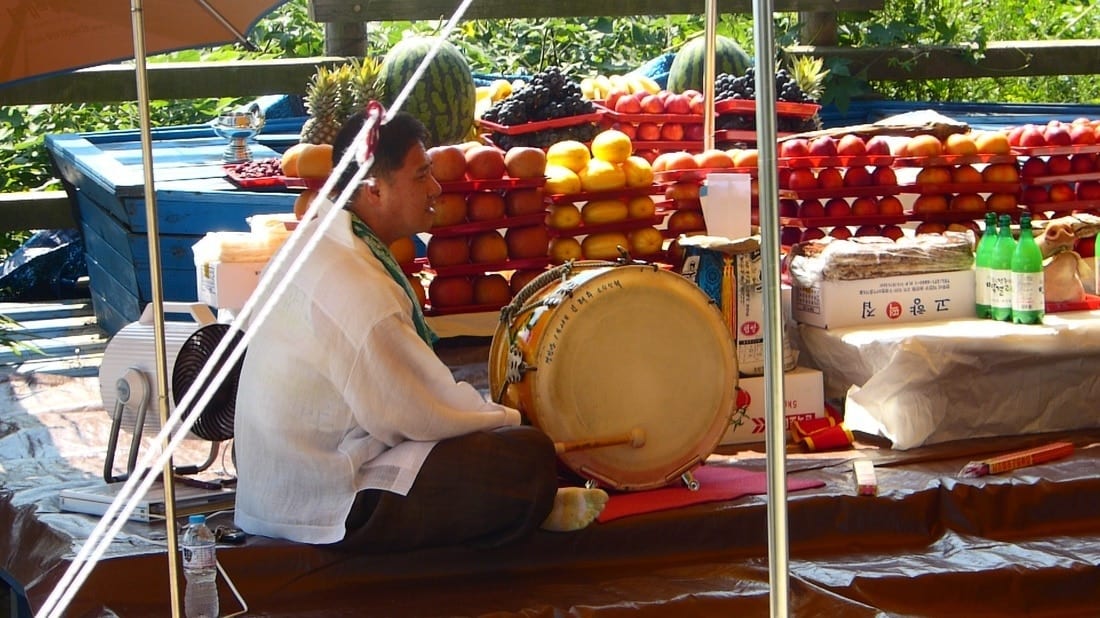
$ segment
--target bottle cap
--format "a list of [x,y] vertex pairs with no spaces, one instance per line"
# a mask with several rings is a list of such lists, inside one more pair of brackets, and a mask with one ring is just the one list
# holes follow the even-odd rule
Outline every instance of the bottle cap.
[[205,524],[205,514],[193,514],[189,516],[188,523],[193,525],[198,524]]

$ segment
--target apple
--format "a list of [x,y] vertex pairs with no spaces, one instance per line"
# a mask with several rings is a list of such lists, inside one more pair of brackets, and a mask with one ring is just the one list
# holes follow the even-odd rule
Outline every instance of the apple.
[[547,162],[546,154],[541,148],[531,147],[513,147],[506,152],[504,157],[506,172],[510,178],[540,178],[544,176]]
[[952,155],[974,155],[978,153],[978,148],[974,139],[970,134],[964,133],[955,133],[947,136],[943,143],[943,149],[945,154]]
[[1072,137],[1068,129],[1060,122],[1055,124],[1048,124],[1044,132],[1044,137],[1048,145],[1059,146],[1067,146],[1072,145]]
[[822,136],[812,139],[809,143],[810,155],[818,157],[835,157],[837,154],[837,142],[832,136]]
[[638,141],[658,141],[661,137],[661,126],[653,122],[642,122],[637,125],[637,137]]
[[858,227],[853,236],[860,237],[872,237],[881,235],[881,230],[879,226],[871,224],[866,224]]
[[1060,182],[1062,183],[1056,183],[1049,186],[1049,196],[1051,202],[1066,202],[1076,200],[1076,193],[1073,187],[1070,183]]
[[1077,196],[1079,200],[1086,201],[1100,201],[1100,181],[1091,180],[1093,181],[1082,181],[1077,183]]
[[684,137],[684,132],[683,125],[679,123],[665,123],[661,125],[660,134],[661,139],[667,141],[682,141]]
[[[1019,181],[1019,171],[1014,163],[995,163],[987,166],[982,172],[982,177],[984,182],[993,183],[1015,183]],[[1066,162],[1068,166],[1068,158]]]
[[1019,146],[1029,148],[1046,146],[1047,142],[1043,132],[1034,125],[1029,124],[1024,126],[1019,136]]
[[1076,241],[1074,249],[1082,258],[1095,257],[1095,245],[1096,237],[1094,236],[1084,238],[1080,238]]
[[782,167],[777,170],[777,182],[780,189],[790,189],[790,180],[792,173],[792,168]]
[[784,246],[791,246],[796,244],[801,241],[802,230],[798,227],[790,226],[786,226],[781,229],[780,238],[780,244]]
[[627,122],[621,123],[615,122],[610,128],[620,131],[625,135],[632,140],[637,139],[637,124]]
[[690,103],[690,109],[692,114],[702,115],[705,110],[705,97],[700,93],[691,94]]
[[937,136],[929,134],[922,134],[912,137],[907,143],[907,152],[909,156],[916,157],[931,157],[943,154],[943,144]]
[[666,199],[673,200],[691,200],[700,198],[700,183],[696,181],[677,181],[666,185],[664,193]]
[[689,97],[682,93],[670,93],[665,102],[665,108],[667,113],[671,114],[686,115],[691,113],[691,101]]
[[798,168],[791,170],[788,184],[790,189],[794,191],[801,191],[817,189],[819,186],[819,180],[810,168]]
[[615,103],[614,111],[624,114],[637,114],[642,112],[641,102],[635,97],[628,94],[624,94],[617,99]]
[[504,196],[505,206],[505,215],[512,217],[533,214],[545,211],[546,207],[543,188],[539,187],[537,188],[511,189],[506,192]]
[[470,259],[469,245],[466,238],[461,236],[449,237],[432,236],[427,243],[426,254],[430,265],[434,267],[443,267],[469,263]]
[[792,138],[780,143],[779,154],[780,158],[795,158],[806,157],[810,155],[809,142],[804,138]]
[[967,211],[984,212],[986,208],[985,200],[979,195],[975,193],[960,193],[951,198],[949,206],[949,210],[956,211]]
[[504,177],[506,170],[504,152],[498,148],[491,146],[484,145],[472,147],[465,152],[466,166],[466,174],[468,178],[473,179],[498,180]]
[[838,197],[834,197],[826,201],[824,208],[825,216],[830,217],[844,217],[852,214],[852,208],[845,199]]
[[862,196],[854,199],[851,205],[851,214],[854,216],[867,216],[879,214],[878,200],[876,198],[867,196]]
[[713,148],[693,155],[696,161],[697,165],[700,169],[712,169],[733,168],[733,158],[724,150]]
[[1050,201],[1049,192],[1046,186],[1042,185],[1031,185],[1025,187],[1021,193],[1020,202],[1031,205],[1038,204],[1043,204]]
[[880,215],[899,216],[904,215],[904,205],[898,197],[890,195],[881,197],[878,204],[878,212]]
[[1007,140],[1011,146],[1021,146],[1021,138],[1026,126],[1024,125],[1018,125],[1009,129],[1006,135]]
[[1053,155],[1048,158],[1047,163],[1048,172],[1052,175],[1064,175],[1072,172],[1072,163],[1067,155]]
[[820,188],[827,189],[835,189],[844,186],[844,176],[838,167],[826,167],[819,171],[817,177],[817,184]]
[[684,140],[699,142],[703,141],[705,133],[703,123],[686,123],[684,126]]
[[808,199],[802,201],[798,209],[798,217],[807,219],[812,218],[819,218],[825,215],[824,207],[820,201],[816,199]]
[[660,97],[654,94],[645,95],[640,102],[641,109],[643,113],[652,114],[662,114],[666,112],[665,103]]
[[509,279],[509,286],[513,296],[517,295],[529,283],[545,272],[543,269],[526,269],[522,270],[517,270],[512,273]]
[[837,141],[836,148],[837,154],[841,156],[861,156],[866,154],[866,144],[864,140],[861,136],[854,134],[845,134]]
[[489,221],[503,218],[507,211],[506,201],[500,193],[493,191],[477,191],[467,196],[467,218],[471,221]]
[[693,210],[677,210],[670,215],[666,222],[666,226],[669,232],[678,235],[682,233],[687,233],[706,230],[705,220],[701,211]]
[[918,225],[915,231],[916,234],[943,234],[946,230],[946,224],[934,221],[924,221]]
[[1017,194],[1013,193],[992,193],[986,199],[986,209],[1000,213],[1014,214],[1018,206]]
[[431,173],[438,182],[452,182],[464,180],[466,172],[466,160],[464,151],[458,147],[453,145],[431,147],[427,152],[431,163]]
[[508,303],[512,296],[511,289],[507,280],[502,274],[493,273],[475,276],[473,285],[474,291],[473,304],[482,305],[502,306]]
[[788,199],[780,199],[778,207],[778,217],[794,218],[798,217],[799,204],[796,200]]
[[1034,178],[1048,175],[1048,167],[1046,161],[1040,157],[1034,156],[1027,158],[1022,165],[1020,171],[1020,175],[1025,178]]
[[626,97],[630,97],[631,93],[625,89],[620,87],[618,88],[612,88],[608,93],[604,101],[604,106],[609,109],[617,111],[617,103],[619,99]]
[[[681,151],[668,152],[662,153],[659,158],[664,158],[664,163],[663,169],[666,171],[699,169],[693,154],[681,150]],[[658,167],[654,164],[654,171]]]
[[974,138],[978,153],[986,154],[1007,155],[1011,153],[1011,146],[1009,138],[1007,134],[1001,131],[979,131]]
[[510,259],[525,259],[546,256],[549,244],[549,236],[546,226],[536,225],[510,228],[505,231],[505,238],[507,249],[507,254]]
[[914,213],[919,214],[945,212],[948,208],[948,201],[946,196],[942,194],[921,194],[914,200],[912,209]]
[[758,168],[758,153],[757,149],[743,149],[734,156],[734,167],[739,168]]
[[1071,165],[1071,173],[1077,174],[1092,173],[1096,168],[1098,156],[1093,153],[1079,153],[1072,156],[1070,161]]
[[865,166],[852,166],[845,171],[843,181],[844,185],[852,187],[869,186],[873,182],[871,174]]
[[802,231],[800,242],[807,242],[823,238],[827,235],[820,228],[814,227],[809,227]]
[[867,139],[865,146],[865,151],[867,155],[882,156],[893,154],[892,153],[889,141],[883,136],[877,135]]
[[944,166],[933,166],[922,168],[915,177],[915,183],[923,185],[933,185],[949,183],[951,181],[952,171],[950,167]]
[[1083,123],[1074,123],[1069,129],[1070,138],[1072,143],[1076,145],[1092,145],[1097,143],[1097,138],[1095,133],[1090,125]]
[[464,306],[472,305],[474,301],[474,287],[469,278],[460,276],[442,277],[436,276],[429,285],[428,294],[431,304],[434,308]]
[[455,225],[466,221],[467,213],[467,205],[466,196],[462,193],[446,192],[437,196],[433,204],[433,220],[432,227],[443,227]]
[[503,235],[498,230],[487,230],[471,235],[469,239],[469,253],[471,262],[481,264],[493,264],[506,261],[508,257],[508,245]]
[[886,225],[882,227],[881,232],[880,231],[881,236],[889,238],[895,241],[905,236],[904,230],[899,225]]
[[879,186],[893,186],[897,185],[897,179],[896,172],[890,166],[876,166],[872,172],[871,175],[872,184]]
[[848,227],[844,226],[834,226],[827,235],[837,239],[844,240],[848,239],[852,236],[852,232]]

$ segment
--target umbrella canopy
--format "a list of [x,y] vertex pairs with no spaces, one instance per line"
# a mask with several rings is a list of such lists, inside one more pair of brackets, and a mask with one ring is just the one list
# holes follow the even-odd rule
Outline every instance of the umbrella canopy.
[[[131,23],[131,3],[124,0],[0,0],[0,84],[134,58],[134,39]],[[244,35],[261,17],[287,0],[144,0],[143,5],[146,53],[152,54],[245,41]]]

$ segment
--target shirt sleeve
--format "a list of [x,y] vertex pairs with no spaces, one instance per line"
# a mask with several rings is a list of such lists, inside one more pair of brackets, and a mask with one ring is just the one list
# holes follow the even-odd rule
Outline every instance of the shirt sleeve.
[[471,384],[456,381],[450,370],[418,335],[410,317],[395,313],[382,319],[371,327],[369,333],[362,341],[345,388],[345,398],[359,424],[375,438],[390,446],[406,440],[427,441],[444,439],[477,431],[520,424],[519,411],[488,401]]

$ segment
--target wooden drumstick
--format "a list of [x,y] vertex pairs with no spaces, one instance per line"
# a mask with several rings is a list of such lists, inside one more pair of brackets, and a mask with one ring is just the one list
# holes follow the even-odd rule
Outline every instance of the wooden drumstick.
[[555,442],[554,445],[557,455],[569,451],[590,449],[616,445],[627,444],[635,448],[639,448],[645,445],[646,439],[645,431],[639,427],[635,427],[627,433],[614,436],[569,441]]

